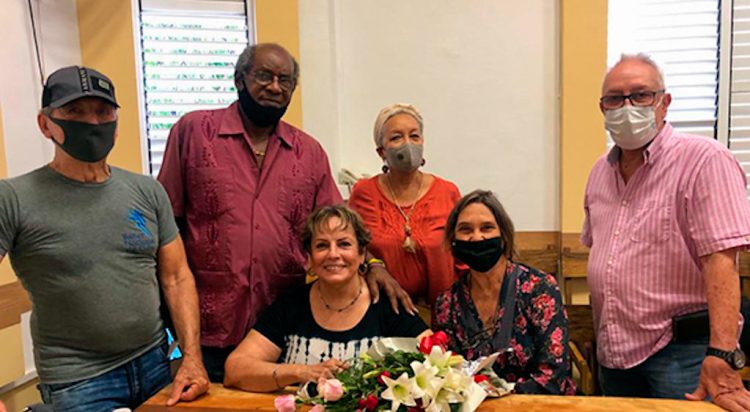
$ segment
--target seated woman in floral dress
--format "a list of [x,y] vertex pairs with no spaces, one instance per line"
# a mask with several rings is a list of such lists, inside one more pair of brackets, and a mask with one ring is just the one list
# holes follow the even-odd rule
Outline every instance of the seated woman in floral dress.
[[439,296],[433,309],[432,330],[443,330],[449,336],[449,348],[471,360],[497,352],[501,352],[493,368],[499,377],[515,384],[515,393],[554,394],[575,395],[575,385],[570,376],[567,321],[559,289],[553,276],[513,261],[514,251],[514,227],[504,208],[491,192],[478,190],[463,197],[456,205],[449,216],[446,226],[446,240],[450,245],[454,257],[469,267],[450,288]]

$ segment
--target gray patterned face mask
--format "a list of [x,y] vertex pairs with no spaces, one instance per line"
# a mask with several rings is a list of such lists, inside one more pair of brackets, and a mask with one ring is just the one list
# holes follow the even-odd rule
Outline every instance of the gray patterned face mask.
[[386,165],[390,168],[400,172],[410,172],[415,170],[421,166],[423,157],[423,144],[406,143],[398,147],[385,149]]

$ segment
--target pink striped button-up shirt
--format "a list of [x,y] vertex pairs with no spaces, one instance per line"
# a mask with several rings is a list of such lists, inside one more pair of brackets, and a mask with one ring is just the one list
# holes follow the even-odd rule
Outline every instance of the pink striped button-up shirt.
[[588,278],[597,334],[598,360],[607,368],[627,369],[637,365],[667,345],[672,337],[671,320],[674,316],[705,309],[707,302],[700,257],[731,248],[750,246],[750,208],[746,196],[746,180],[743,170],[728,150],[713,139],[676,133],[667,122],[644,154],[645,163],[630,178],[626,185],[618,168],[620,150],[617,146],[597,161],[589,176],[584,199],[585,219],[581,241],[591,248],[588,263]]

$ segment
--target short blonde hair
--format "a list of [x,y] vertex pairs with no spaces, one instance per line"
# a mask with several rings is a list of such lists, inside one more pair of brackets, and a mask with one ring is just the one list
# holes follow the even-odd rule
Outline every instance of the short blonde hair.
[[396,103],[387,106],[381,109],[375,121],[373,136],[376,148],[383,148],[383,141],[382,130],[386,122],[391,118],[399,114],[405,114],[409,115],[415,119],[419,126],[420,133],[423,133],[423,119],[418,109],[411,104],[401,103]]

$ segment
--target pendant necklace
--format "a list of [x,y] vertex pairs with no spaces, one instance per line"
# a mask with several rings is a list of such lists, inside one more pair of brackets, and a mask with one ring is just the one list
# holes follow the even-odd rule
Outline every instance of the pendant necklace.
[[359,278],[359,290],[356,296],[353,298],[351,302],[341,308],[334,308],[328,304],[324,297],[321,288],[318,282],[318,289],[320,298],[326,309],[331,311],[335,311],[340,313],[348,309],[353,306],[362,294],[363,290],[362,285],[362,280],[363,279]]
[[416,204],[419,199],[419,196],[422,189],[423,180],[423,176],[421,172],[419,172],[420,180],[418,191],[410,209],[408,213],[405,213],[403,209],[399,204],[398,200],[391,186],[389,174],[386,174],[386,183],[397,209],[404,218],[405,222],[404,229],[405,235],[405,239],[402,246],[407,252],[415,254],[416,252],[416,244],[411,237],[412,231],[410,225],[410,215],[416,207]]

